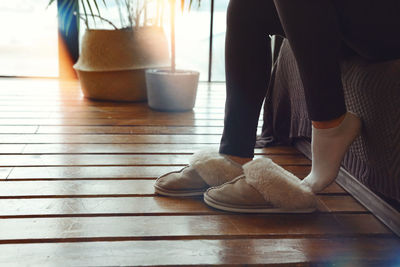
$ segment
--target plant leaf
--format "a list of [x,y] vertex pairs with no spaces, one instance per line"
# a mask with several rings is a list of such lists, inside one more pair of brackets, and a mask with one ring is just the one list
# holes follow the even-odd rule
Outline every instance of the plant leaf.
[[68,33],[69,33],[73,18],[75,17],[74,12],[74,11],[76,7],[76,2],[74,2],[71,9],[71,13],[70,14],[65,22],[66,27],[65,32],[66,30],[66,34],[68,37]]
[[85,17],[85,23],[88,27],[88,21],[89,23],[88,19],[87,12],[85,5],[84,0],[81,0],[81,4],[83,8]]
[[[64,0],[61,4],[59,9],[61,10],[61,15],[60,19],[61,25],[60,24],[61,29],[65,31],[67,35],[68,35],[70,27],[70,24],[72,20],[71,18],[75,15],[73,13],[75,5],[75,0]],[[69,23],[66,22],[70,21],[69,22]]]
[[46,9],[47,8],[56,0],[49,0],[49,4],[48,2]]
[[94,13],[92,7],[90,3],[90,0],[86,0],[90,13],[91,16],[93,20],[94,24],[95,26],[96,24]]
[[100,10],[96,0],[93,1],[96,8],[99,16],[101,16]]

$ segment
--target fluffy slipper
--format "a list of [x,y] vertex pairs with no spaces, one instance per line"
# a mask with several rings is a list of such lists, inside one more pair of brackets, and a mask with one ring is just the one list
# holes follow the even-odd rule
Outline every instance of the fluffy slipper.
[[204,192],[210,187],[220,185],[229,181],[243,173],[243,169],[241,165],[236,163],[225,156],[214,151],[201,151],[194,154],[191,158],[189,165],[178,171],[170,172],[159,177],[154,185],[156,193],[167,196],[183,197],[203,195]]
[[299,179],[295,176],[270,160],[266,158],[261,158],[248,163],[243,166],[244,174],[231,181],[216,187],[209,188],[204,195],[205,203],[212,207],[227,211],[249,213],[307,213],[315,211],[316,207],[316,199],[310,188],[301,184]]

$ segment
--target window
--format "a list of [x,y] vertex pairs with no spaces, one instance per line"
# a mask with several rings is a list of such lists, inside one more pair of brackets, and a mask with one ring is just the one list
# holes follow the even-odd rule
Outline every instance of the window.
[[210,31],[211,15],[210,10],[211,0],[202,0],[200,8],[195,3],[190,11],[177,12],[176,27],[176,44],[177,68],[189,69],[199,71],[201,81],[208,81],[209,55]]
[[229,4],[229,0],[216,0],[214,8],[213,31],[213,36],[212,44],[213,42],[212,57],[212,64],[211,81],[225,81],[225,44],[226,22],[226,12],[228,4]]
[[5,76],[41,76],[54,77],[58,76],[58,53],[57,30],[57,9],[55,5],[45,9],[49,0],[15,0],[11,1],[0,1],[0,23],[1,27],[0,44],[0,75]]
[[[8,27],[2,27],[2,33],[0,37],[0,76],[24,76],[57,77],[59,68],[58,59],[58,36],[57,5],[53,5],[46,9],[49,0],[16,0],[12,1],[0,1],[0,25],[13,25]],[[177,68],[196,70],[200,72],[202,81],[209,81],[209,70],[211,66],[211,81],[225,81],[224,56],[226,21],[226,10],[229,0],[202,0],[200,8],[195,3],[190,12],[177,12],[176,27],[176,36]],[[119,10],[111,0],[108,10],[103,14],[119,27],[126,22],[120,21]],[[210,37],[210,32],[212,18],[211,7],[214,3],[213,35]],[[100,28],[113,28],[105,22],[96,24]],[[80,22],[80,37],[84,34],[85,24]],[[169,25],[165,24],[166,36],[169,37]],[[212,41],[212,49],[210,49],[210,41]],[[209,56],[212,50],[212,57]],[[91,21],[90,26],[94,26]]]

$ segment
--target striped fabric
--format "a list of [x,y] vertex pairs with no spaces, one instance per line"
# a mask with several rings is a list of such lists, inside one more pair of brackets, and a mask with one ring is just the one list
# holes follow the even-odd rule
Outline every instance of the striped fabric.
[[[373,191],[378,192],[387,197],[400,201],[400,59],[381,62],[368,62],[357,56],[342,61],[342,77],[345,93],[347,109],[361,116],[363,123],[362,134],[352,145],[343,162],[343,167]],[[274,143],[288,144],[296,137],[311,137],[311,125],[307,114],[303,89],[295,59],[288,42],[284,40],[273,76],[273,83],[269,89],[264,107],[264,121],[262,137],[258,145],[270,145],[272,139]],[[263,144],[261,140],[270,140]]]

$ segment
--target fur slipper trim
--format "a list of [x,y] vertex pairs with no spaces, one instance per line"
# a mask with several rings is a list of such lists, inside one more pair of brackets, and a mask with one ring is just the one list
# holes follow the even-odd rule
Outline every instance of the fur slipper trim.
[[316,198],[309,187],[301,184],[301,180],[294,175],[273,162],[271,159],[265,158],[260,158],[245,164],[243,167],[246,178],[246,182],[251,185],[262,194],[266,201],[274,205],[275,207],[289,209],[301,209],[315,207],[316,205]]
[[219,153],[212,150],[203,150],[205,151],[200,151],[194,154],[193,155],[190,161],[190,164],[207,184],[211,186],[216,186],[232,180],[234,178],[244,173],[241,165],[234,162],[222,154]]

